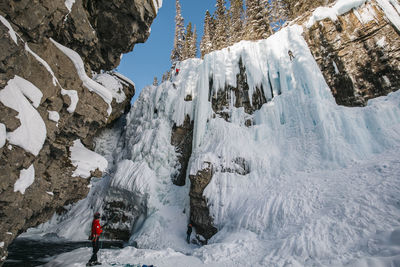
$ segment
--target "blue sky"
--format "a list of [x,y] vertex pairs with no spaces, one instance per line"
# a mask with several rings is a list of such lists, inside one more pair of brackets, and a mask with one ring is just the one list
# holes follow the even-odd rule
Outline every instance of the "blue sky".
[[[161,81],[162,74],[171,67],[170,56],[173,45],[175,26],[175,0],[163,0],[163,5],[158,14],[151,27],[151,33],[149,38],[145,44],[136,44],[133,51],[124,55],[117,70],[135,82],[136,86],[136,92],[133,101],[139,96],[141,89],[147,85],[152,84],[154,76],[157,76],[158,80]],[[180,0],[185,26],[190,22],[196,25],[198,36],[198,43],[203,33],[203,23],[206,10],[209,10],[211,14],[214,13],[216,0]]]

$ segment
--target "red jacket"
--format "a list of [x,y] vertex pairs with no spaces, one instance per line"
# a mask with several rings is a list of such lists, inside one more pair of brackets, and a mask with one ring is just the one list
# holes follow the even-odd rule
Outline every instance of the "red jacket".
[[100,224],[99,219],[94,219],[92,223],[92,227],[91,234],[93,238],[93,240],[95,240],[99,237],[103,230],[102,229]]

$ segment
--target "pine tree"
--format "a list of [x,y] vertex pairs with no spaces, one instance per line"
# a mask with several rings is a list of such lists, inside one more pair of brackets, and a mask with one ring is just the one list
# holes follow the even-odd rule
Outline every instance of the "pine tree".
[[196,26],[194,26],[192,40],[191,39],[190,50],[189,57],[191,58],[195,58],[197,55],[197,33]]
[[227,27],[228,29],[227,16],[226,8],[225,4],[226,4],[225,0],[217,0],[215,13],[216,15],[216,19],[215,40],[215,49],[218,50],[223,48],[227,46],[227,41],[226,43],[227,37]]
[[272,31],[268,21],[270,21],[268,9],[266,8],[269,0],[246,0],[246,16],[245,35],[245,39],[250,40],[257,40],[261,39],[266,38],[270,35]]
[[229,32],[231,44],[238,42],[243,39],[243,21],[244,17],[243,0],[230,0],[230,23]]
[[155,76],[153,81],[153,85],[156,86],[158,86],[158,80],[156,76]]
[[175,26],[175,30],[174,47],[171,54],[171,60],[173,67],[178,62],[182,60],[182,55],[184,43],[184,37],[185,33],[184,24],[184,20],[181,14],[181,8],[179,0],[176,0],[176,9]]
[[207,9],[205,16],[204,22],[204,26],[203,35],[201,40],[200,45],[201,58],[203,58],[205,54],[208,54],[211,50],[212,46],[211,23],[211,16],[208,10]]
[[269,4],[270,22],[271,27],[274,31],[278,31],[282,26],[287,19],[287,13],[285,7],[284,0],[273,0],[275,1],[271,1],[267,4]]
[[296,0],[281,0],[280,3],[281,1],[282,12],[284,19],[289,20],[295,19],[294,18],[294,11],[293,13],[296,3],[300,1]]
[[182,54],[182,60],[184,60],[191,57],[191,49],[193,36],[192,25],[190,21],[186,29],[185,38]]

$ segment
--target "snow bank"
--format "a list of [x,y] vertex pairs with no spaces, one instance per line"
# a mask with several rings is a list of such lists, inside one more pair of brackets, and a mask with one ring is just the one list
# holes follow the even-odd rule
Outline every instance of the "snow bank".
[[[341,15],[349,11],[354,8],[356,8],[360,6],[366,2],[368,0],[339,0],[331,7],[318,7],[313,13],[306,24],[306,28],[310,28],[314,23],[324,19],[329,18],[333,21],[337,21],[337,16]],[[387,0],[382,0],[385,1]]]
[[80,139],[74,140],[73,147],[70,147],[71,156],[70,158],[72,165],[76,167],[74,171],[72,176],[75,177],[87,178],[91,176],[91,171],[98,169],[103,172],[106,170],[108,163],[106,159],[100,155],[84,147]]
[[33,164],[27,169],[24,169],[20,171],[20,175],[18,180],[15,182],[14,187],[14,192],[18,192],[18,191],[23,194],[24,194],[26,189],[34,182],[35,174],[35,172]]
[[76,69],[78,74],[84,85],[86,87],[92,92],[92,91],[99,95],[108,105],[109,107],[107,111],[108,115],[110,115],[112,111],[111,103],[112,99],[112,93],[107,89],[103,86],[88,77],[85,71],[84,65],[82,60],[78,53],[62,45],[50,38],[50,39],[56,46],[59,49],[72,61]]
[[9,34],[11,38],[15,43],[17,45],[18,45],[17,38],[17,36],[11,25],[4,17],[0,15],[0,20],[9,30]]
[[108,73],[100,73],[102,74],[98,74],[94,75],[93,80],[97,82],[102,85],[112,93],[113,98],[115,98],[117,103],[121,103],[126,100],[126,96],[123,90],[123,86],[121,83],[121,81]]
[[1,148],[5,145],[6,141],[6,126],[4,124],[0,123],[0,148]]
[[[7,140],[12,144],[17,145],[36,156],[38,155],[45,141],[47,133],[44,121],[36,109],[39,105],[42,97],[42,92],[34,85],[28,81],[16,75],[13,79],[9,80],[5,88],[0,91],[0,101],[6,106],[15,110],[19,113],[17,117],[22,125],[12,132],[7,133]],[[32,103],[32,104],[27,100],[29,99]]]

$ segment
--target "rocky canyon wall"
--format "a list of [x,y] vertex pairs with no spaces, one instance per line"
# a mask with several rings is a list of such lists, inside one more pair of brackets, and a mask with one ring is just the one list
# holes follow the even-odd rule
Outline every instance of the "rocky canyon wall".
[[[90,179],[84,179],[73,174],[76,168],[70,160],[73,141],[80,139],[86,147],[91,148],[93,138],[99,130],[111,124],[130,107],[130,100],[135,91],[134,84],[126,78],[111,70],[118,65],[122,54],[131,51],[136,43],[145,42],[149,35],[151,24],[156,15],[158,9],[151,0],[117,1],[99,1],[85,0],[67,1],[61,0],[37,1],[24,0],[20,1],[1,1],[0,6],[0,189],[0,265],[7,256],[7,247],[20,233],[49,219],[55,211],[86,196]],[[87,176],[102,176],[98,168]]]

